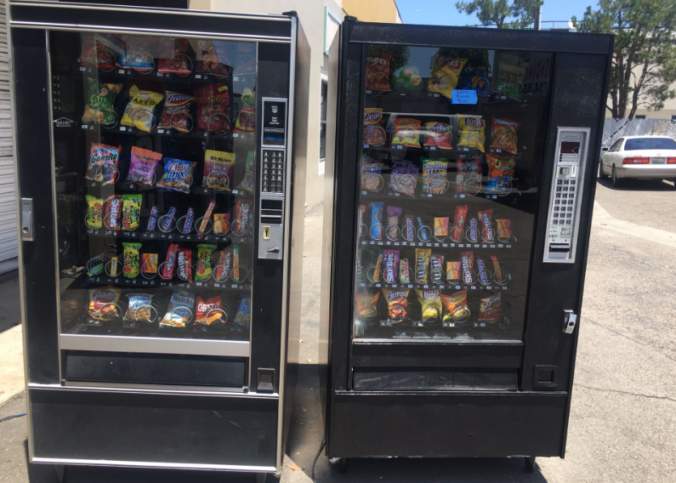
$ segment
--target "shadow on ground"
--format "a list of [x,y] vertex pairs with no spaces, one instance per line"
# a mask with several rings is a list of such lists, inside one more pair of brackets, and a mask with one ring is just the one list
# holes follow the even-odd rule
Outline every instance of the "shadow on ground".
[[613,187],[611,179],[598,179],[598,182],[605,187],[615,191],[644,191],[648,192],[667,191],[675,191],[674,182],[663,180],[650,180],[628,179],[622,179],[619,187]]
[[18,271],[14,271],[0,275],[0,333],[12,327],[21,323],[20,298],[20,291],[19,286]]

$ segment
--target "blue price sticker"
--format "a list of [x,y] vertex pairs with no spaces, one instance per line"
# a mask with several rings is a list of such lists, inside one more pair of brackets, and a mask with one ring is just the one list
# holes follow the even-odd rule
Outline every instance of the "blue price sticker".
[[478,101],[477,94],[475,90],[456,90],[458,89],[452,91],[451,104],[458,104],[475,105]]

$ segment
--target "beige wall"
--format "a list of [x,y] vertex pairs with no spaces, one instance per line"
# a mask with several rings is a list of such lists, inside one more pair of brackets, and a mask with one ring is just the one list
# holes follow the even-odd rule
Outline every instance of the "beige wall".
[[342,6],[344,10],[348,15],[356,17],[361,21],[372,22],[402,23],[395,0],[342,0]]

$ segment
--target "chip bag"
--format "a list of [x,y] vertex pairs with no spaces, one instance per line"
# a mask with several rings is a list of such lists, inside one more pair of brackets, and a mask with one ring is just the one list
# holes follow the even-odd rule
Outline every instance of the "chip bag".
[[152,305],[153,294],[132,293],[134,294],[127,294],[128,304],[124,317],[124,321],[131,322],[135,322],[140,321],[149,323],[154,322],[152,313],[156,310]]
[[104,71],[111,71],[115,65],[115,57],[111,46],[107,44],[108,40],[106,37],[94,34],[81,34],[81,54],[78,60],[82,66],[91,67],[96,67]]
[[517,132],[521,124],[521,123],[504,118],[492,118],[492,135],[491,148],[513,154],[517,154],[517,147],[518,141]]
[[448,323],[461,323],[465,322],[469,319],[470,313],[467,301],[467,290],[463,290],[450,295],[440,294],[444,309],[443,322]]
[[118,303],[121,293],[121,289],[110,287],[89,290],[89,295],[88,316],[97,321],[112,321],[120,318],[122,314]]
[[235,318],[233,322],[236,325],[247,329],[250,325],[251,315],[251,299],[249,294],[244,294],[241,298],[240,302]]
[[162,75],[172,73],[182,76],[188,76],[191,72],[191,67],[192,63],[187,54],[189,50],[190,46],[188,39],[170,38],[161,38],[159,44],[158,73]]
[[101,229],[103,226],[103,200],[90,195],[86,195],[85,198],[87,204],[87,208],[85,220],[86,226],[91,229]]
[[380,296],[380,292],[371,293],[367,292],[355,294],[355,302],[356,316],[362,320],[367,320],[375,318],[377,315],[377,304]]
[[88,123],[95,122],[106,127],[114,127],[117,123],[118,119],[114,109],[114,104],[115,98],[122,88],[122,84],[110,84],[100,83],[97,79],[87,78],[87,103],[82,118],[82,122],[86,124]]
[[126,194],[122,196],[123,203],[122,214],[122,231],[135,231],[140,225],[140,218],[142,199],[142,195],[138,194]]
[[417,183],[418,168],[413,163],[406,161],[394,161],[389,182],[389,186],[392,191],[410,196],[414,196]]
[[140,256],[139,252],[142,245],[141,243],[133,243],[129,242],[127,243],[123,243],[123,273],[125,278],[136,278],[140,272]]
[[212,216],[214,216],[213,226],[213,230],[216,235],[223,235],[227,234],[230,230],[230,213],[216,213]]
[[227,84],[210,84],[195,90],[194,95],[198,105],[197,120],[197,129],[205,131],[209,130],[221,134],[229,132],[231,128],[230,118],[228,112],[230,102],[230,98]]
[[157,187],[185,193],[189,193],[192,182],[194,177],[193,173],[196,163],[179,159],[165,158],[163,177],[157,182]]
[[499,321],[502,317],[501,302],[501,294],[499,293],[482,299],[481,298],[479,310],[478,322],[494,323]]
[[503,158],[495,155],[487,154],[487,157],[489,169],[489,180],[487,184],[487,193],[505,195],[511,192],[515,167],[515,161],[513,157],[507,157]]
[[229,76],[231,69],[231,64],[228,53],[228,46],[233,42],[225,41],[200,40],[198,44],[199,48],[197,67],[197,73],[209,73],[219,77],[225,77]]
[[388,306],[388,318],[390,322],[397,323],[403,321],[408,315],[408,297],[410,290],[392,289],[383,288],[382,291]]
[[208,326],[226,323],[226,315],[223,309],[221,297],[217,296],[204,300],[199,294],[196,298],[196,312],[195,325],[206,325]]
[[386,142],[386,132],[383,126],[384,121],[382,108],[365,108],[364,113],[363,143],[373,146],[383,146]]
[[234,130],[236,132],[255,132],[255,108],[256,100],[255,93],[248,88],[245,88],[241,96],[242,106],[237,118]]
[[419,138],[421,121],[417,119],[398,117],[393,121],[394,129],[391,143],[393,146],[398,145],[414,148],[420,148]]
[[[255,151],[248,151],[246,160],[245,169],[245,173],[244,177],[237,187],[238,190],[241,190],[250,194],[253,194],[255,187]],[[233,160],[234,158],[234,152],[233,154]]]
[[179,289],[175,289],[172,294],[169,304],[167,312],[161,320],[159,325],[162,327],[185,327],[194,318],[195,294],[191,292]]
[[203,180],[202,185],[206,188],[211,188],[227,192],[231,191],[233,183],[233,168],[235,161],[235,153],[207,149],[205,152],[205,159]]
[[85,176],[86,179],[102,183],[104,185],[116,184],[118,174],[118,168],[121,146],[113,146],[97,143],[92,143],[90,149],[90,157]]
[[442,303],[439,290],[433,289],[428,289],[420,290],[416,289],[417,295],[422,308],[422,321],[423,323],[436,321],[441,319],[442,313]]
[[392,52],[383,52],[371,50],[368,55],[366,61],[366,90],[370,90],[386,92],[391,90],[390,83],[390,65],[392,56]]
[[130,88],[129,93],[130,99],[126,107],[121,121],[121,125],[126,126],[133,126],[140,130],[149,132],[154,128],[156,121],[154,111],[155,107],[163,100],[165,94],[149,91],[141,90],[135,85]]
[[431,257],[431,249],[426,249],[418,248],[415,250],[416,254],[415,281],[416,283],[423,284],[428,284],[428,276]]
[[162,158],[162,154],[148,150],[133,145],[131,152],[131,156],[130,167],[124,184],[138,184],[147,187],[152,187],[155,176],[155,169],[157,165]]
[[421,158],[422,162],[423,183],[422,192],[426,194],[442,195],[446,193],[448,185],[447,175],[448,161],[439,159],[429,159]]
[[450,124],[434,121],[436,122],[426,122],[424,132],[425,138],[424,147],[435,147],[439,149],[445,149],[449,150],[452,149],[452,141],[453,139],[452,128]]
[[199,244],[197,247],[197,267],[195,277],[195,281],[206,281],[210,279],[213,271],[212,266],[212,255],[218,246],[207,244]]
[[484,146],[485,142],[485,121],[480,116],[472,116],[458,115],[458,125],[460,132],[460,138],[458,143],[458,147],[464,147],[478,150],[483,153],[485,150]]
[[428,91],[440,94],[448,98],[452,98],[452,93],[458,84],[459,78],[467,59],[461,58],[453,58],[437,54],[433,61],[432,73],[428,85]]
[[180,132],[186,133],[191,131],[193,127],[193,122],[190,113],[195,100],[192,96],[170,91],[166,91],[166,98],[158,126],[158,129],[174,129]]

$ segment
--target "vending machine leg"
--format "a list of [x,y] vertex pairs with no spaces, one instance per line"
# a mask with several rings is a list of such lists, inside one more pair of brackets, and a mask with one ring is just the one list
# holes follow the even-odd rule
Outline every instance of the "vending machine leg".
[[55,465],[55,470],[56,478],[58,483],[67,483],[68,467],[65,465]]
[[528,456],[524,458],[525,468],[525,473],[533,473],[535,470],[535,463],[536,457],[534,456]]

